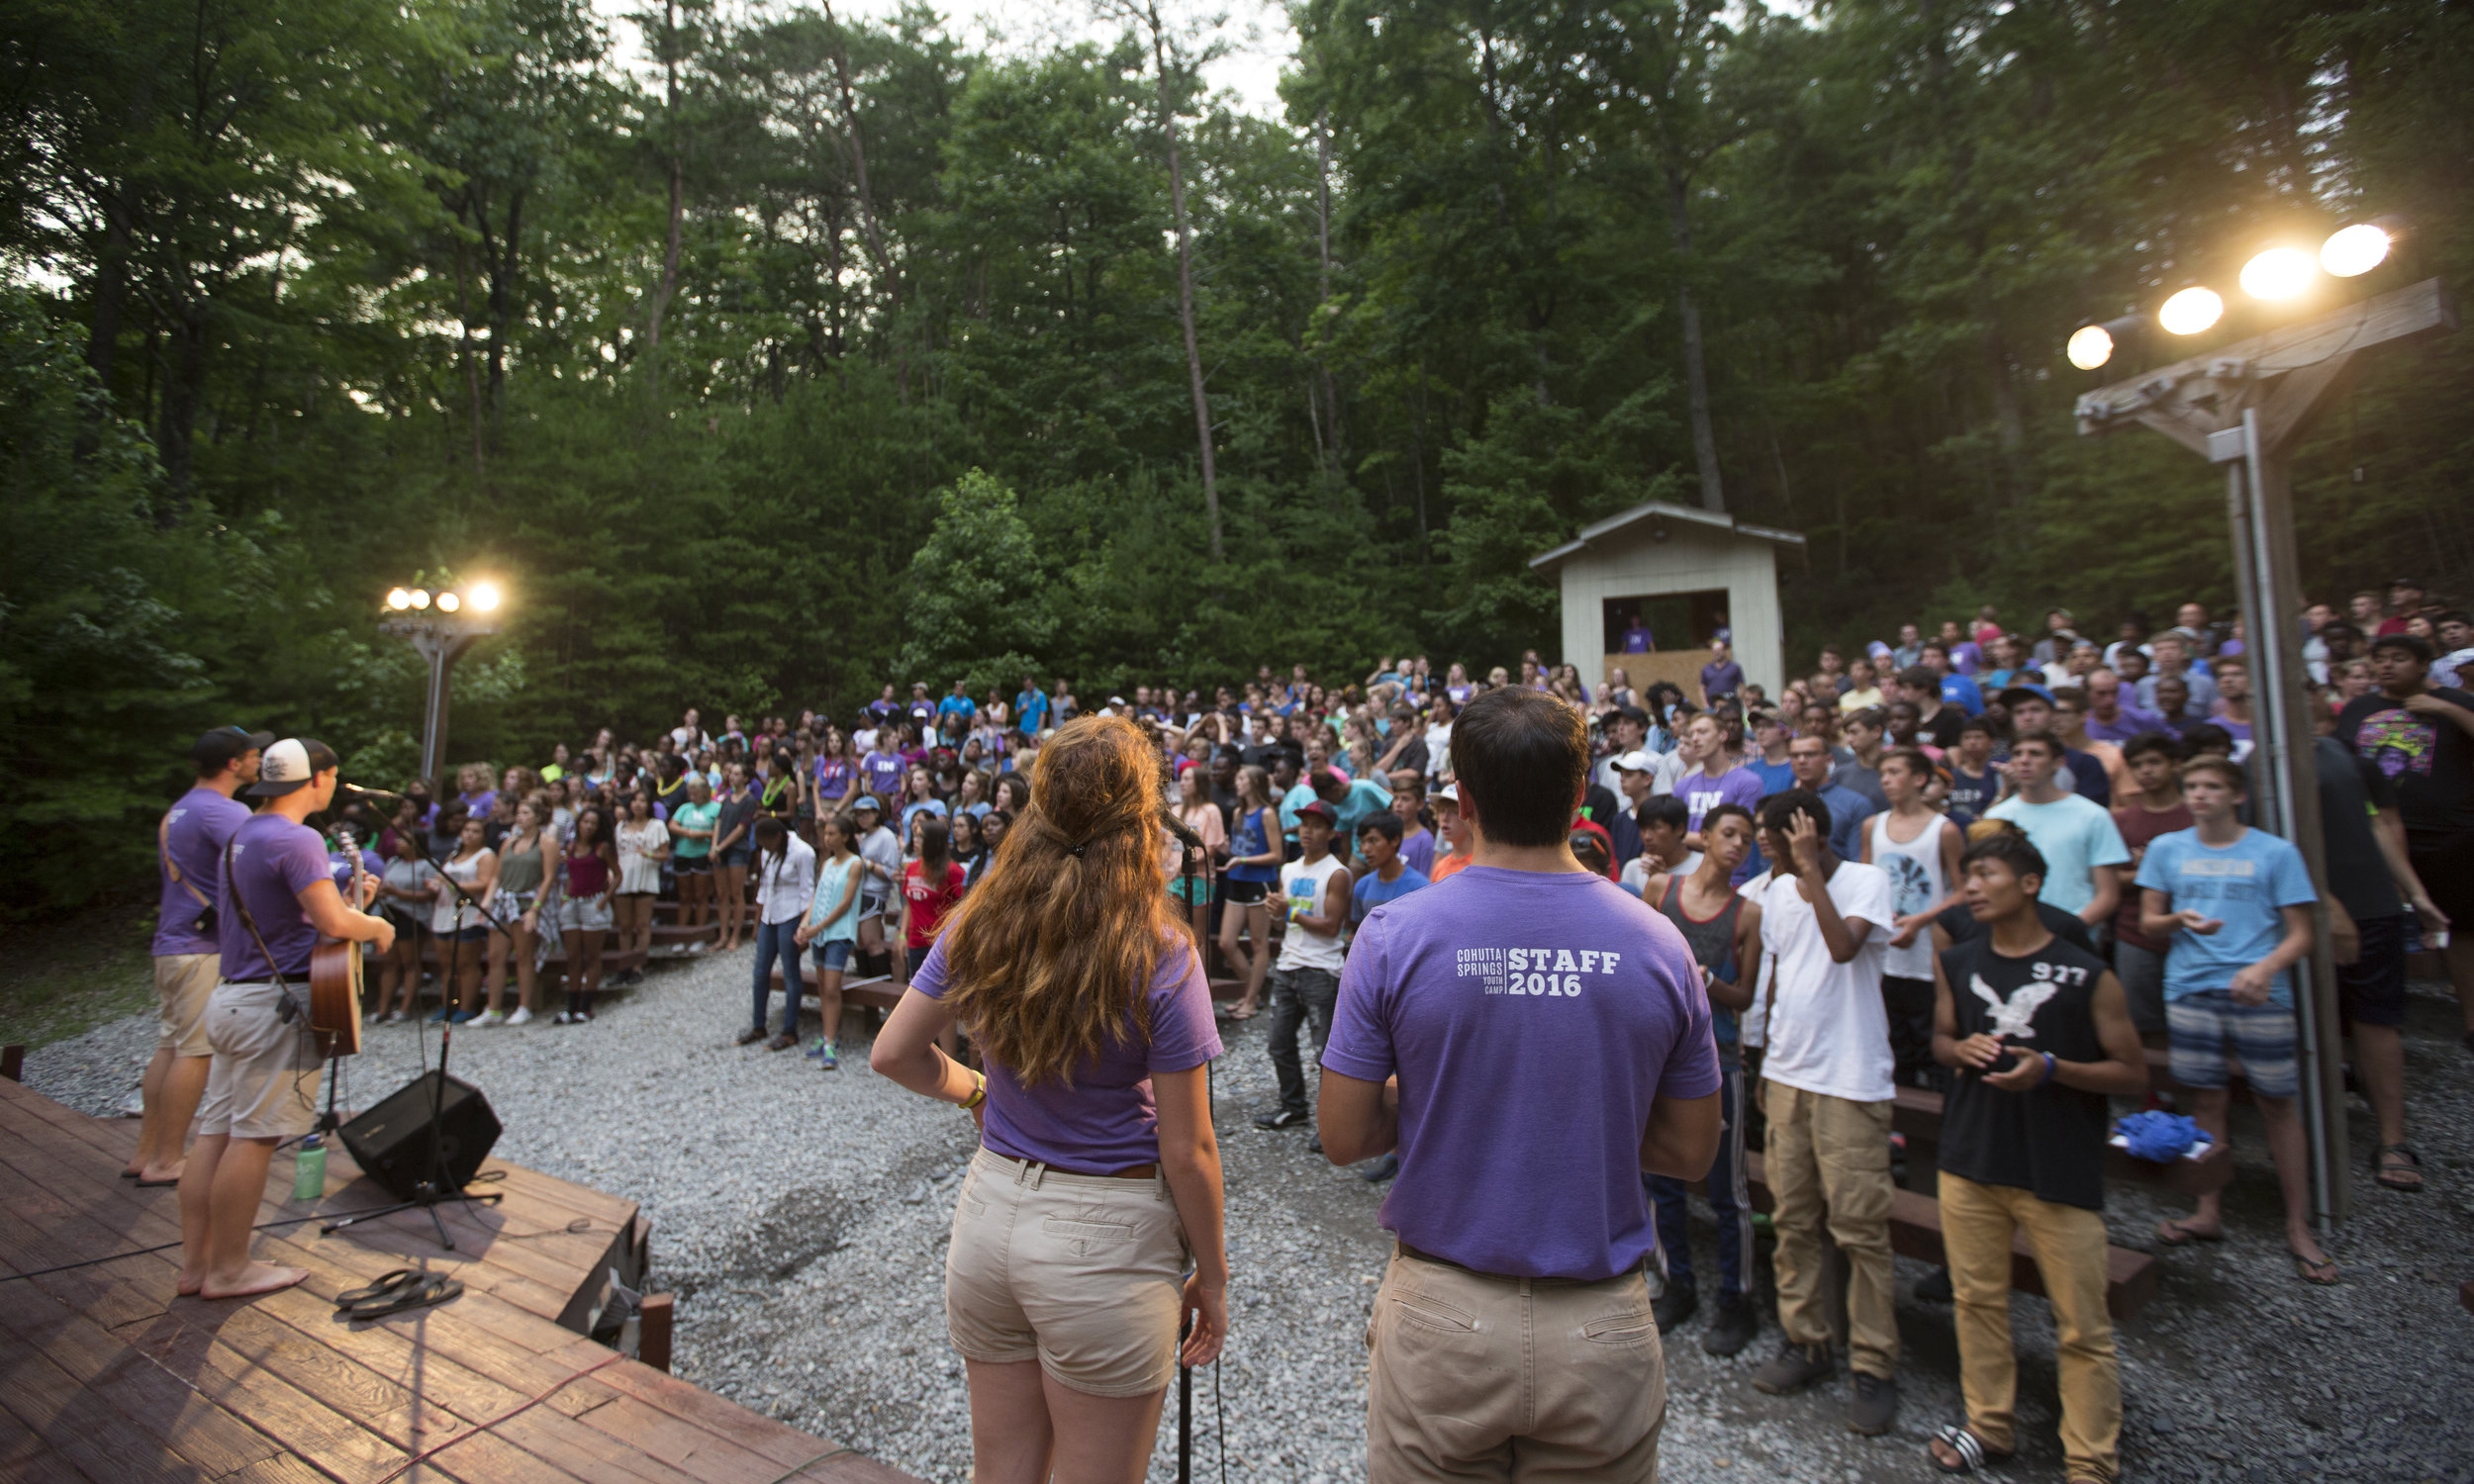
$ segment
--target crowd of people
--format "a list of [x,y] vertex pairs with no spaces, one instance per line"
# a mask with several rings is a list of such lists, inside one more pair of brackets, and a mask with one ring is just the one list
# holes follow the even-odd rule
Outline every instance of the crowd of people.
[[[704,718],[697,709],[641,744],[606,730],[534,767],[466,767],[444,798],[416,784],[384,818],[359,802],[326,814],[333,881],[364,876],[384,921],[374,1016],[415,1014],[425,937],[435,945],[441,1017],[486,1028],[528,1021],[554,965],[566,1023],[591,1021],[607,957],[639,975],[660,898],[724,953],[752,944],[752,1014],[740,1044],[799,1045],[807,955],[825,1015],[809,1057],[837,1067],[844,975],[862,971],[940,994],[943,929],[990,887],[994,867],[1077,877],[1085,848],[1032,800],[1044,753],[1084,715],[1130,722],[1147,757],[1153,888],[1221,959],[1231,1022],[1267,1013],[1280,1100],[1254,1119],[1267,1131],[1310,1123],[1302,1036],[1326,1072],[1316,1151],[1391,1180],[1387,1227],[1417,1170],[1406,1090],[1380,1137],[1333,1139],[1332,1087],[1381,1067],[1351,994],[1384,917],[1475,865],[1517,787],[1461,744],[1465,709],[1559,702],[1580,749],[1574,797],[1551,849],[1674,926],[1714,1052],[1716,1297],[1703,1347],[1734,1354],[1758,1336],[1746,1135],[1760,1129],[1774,1209],[1780,1350],[1753,1380],[1787,1393],[1835,1374],[1821,1290],[1826,1238],[1848,1258],[1852,1427],[1877,1435],[1895,1418],[1898,1341],[1889,1285],[1894,1093],[1904,1084],[1946,1093],[1940,1188],[1969,1413],[1933,1443],[1944,1468],[1977,1467],[2014,1446],[2007,1300],[2013,1231],[2036,1252],[2061,1334],[2062,1433],[2074,1477],[2111,1478],[2120,1408],[2106,1306],[2101,1175],[2109,1127],[2151,1094],[2141,1036],[2162,1043],[2196,1135],[2225,1143],[2230,1055],[2259,1106],[2285,1197],[2285,1238],[2302,1281],[2341,1279],[2312,1230],[2298,1095],[2294,968],[2311,954],[2321,895],[2293,843],[2250,827],[2253,691],[2242,623],[2188,603],[2160,630],[2134,616],[2100,639],[2055,608],[2033,635],[2005,630],[1995,610],[1818,656],[1770,696],[1716,635],[1696,690],[1523,660],[1480,677],[1406,655],[1328,686],[1299,666],[1208,692],[1138,685],[1095,701],[1027,676],[1013,695],[888,685],[854,714]],[[2400,1192],[2423,1184],[2406,1127],[2401,1044],[2408,954],[2439,951],[2474,1026],[2474,957],[2446,926],[2474,914],[2474,697],[2453,684],[2474,655],[2474,621],[2406,582],[2302,615],[2337,987],[2378,1135],[2374,1178]],[[1663,1269],[1655,1322],[1669,1331],[1698,1312],[1681,1174],[1644,1166],[1645,1240]],[[1488,994],[1575,997],[1620,955],[1559,946],[1463,949]],[[211,842],[232,809],[192,809],[166,821],[163,946],[215,891]],[[201,741],[200,767],[237,782],[267,739],[234,731]],[[2219,1240],[2224,1218],[2213,1194],[2157,1231],[2167,1245]],[[906,1033],[901,1052],[924,1091],[952,1082]],[[158,1179],[178,1157],[152,1122],[139,1165]],[[165,1063],[195,1055],[176,1009],[165,992]]]

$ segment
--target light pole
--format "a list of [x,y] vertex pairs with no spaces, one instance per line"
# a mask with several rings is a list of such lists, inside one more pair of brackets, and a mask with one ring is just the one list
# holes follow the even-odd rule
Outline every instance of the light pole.
[[479,639],[499,632],[497,612],[503,602],[503,592],[495,582],[477,582],[464,591],[432,591],[423,588],[394,588],[384,598],[389,615],[381,620],[380,631],[405,638],[428,663],[428,692],[423,734],[421,777],[443,796],[446,790],[439,769],[446,733],[449,702],[449,678],[454,662]]
[[[2298,970],[2298,1025],[2315,1214],[2323,1228],[2348,1214],[2350,1204],[2338,1009],[2327,907],[2328,883],[2300,632],[2301,588],[2292,506],[2290,453],[2302,433],[2365,351],[2454,331],[2457,314],[2441,280],[2428,278],[2109,385],[2080,397],[2075,411],[2081,434],[2100,434],[2138,424],[2160,432],[2227,470],[2227,497],[2237,590],[2255,664],[2253,800],[2259,824],[2300,848],[2322,898],[2313,954]],[[2341,229],[2323,245],[2317,265],[2332,278],[2353,278],[2381,264],[2403,224],[2384,220]],[[2257,255],[2242,273],[2242,288],[2256,300],[2292,299],[2311,291],[2316,275],[2309,254],[2280,246]],[[2158,322],[2175,335],[2212,328],[2223,306],[2213,291],[2188,287],[2166,302]],[[2107,363],[2118,335],[2142,331],[2134,316],[2075,332],[2068,348],[2071,362],[2086,371]]]

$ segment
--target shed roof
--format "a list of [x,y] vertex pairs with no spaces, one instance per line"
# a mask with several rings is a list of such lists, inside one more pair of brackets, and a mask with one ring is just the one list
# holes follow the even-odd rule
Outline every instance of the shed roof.
[[1709,527],[1742,537],[1804,546],[1806,537],[1800,532],[1743,523],[1731,515],[1661,501],[1651,501],[1583,527],[1574,539],[1532,558],[1529,564],[1534,570],[1550,570],[1589,548],[1629,534],[1651,521],[1676,520]]

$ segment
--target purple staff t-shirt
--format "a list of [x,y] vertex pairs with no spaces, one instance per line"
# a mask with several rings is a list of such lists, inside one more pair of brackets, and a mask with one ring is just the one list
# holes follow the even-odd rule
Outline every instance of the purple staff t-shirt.
[[[1068,1172],[1106,1173],[1159,1161],[1157,1116],[1152,1073],[1189,1071],[1222,1054],[1200,959],[1182,941],[1164,953],[1147,994],[1151,1027],[1149,1046],[1137,1045],[1135,1028],[1075,1069],[1071,1087],[1056,1081],[1025,1089],[993,1056],[985,1062],[989,1084],[982,1143],[993,1152],[1018,1159],[1046,1163]],[[928,997],[941,999],[946,989],[945,946],[941,938],[910,984]]]
[[1765,790],[1760,774],[1741,765],[1713,779],[1699,768],[1679,779],[1674,786],[1675,794],[1685,801],[1688,813],[1687,830],[1698,833],[1709,810],[1721,803],[1732,803],[1755,812]]
[[158,866],[162,887],[158,911],[158,927],[150,950],[153,956],[189,955],[219,952],[217,940],[193,931],[193,924],[205,909],[217,902],[220,890],[223,845],[251,813],[245,804],[211,788],[194,788],[170,808],[163,849],[187,884],[178,883]]
[[[331,866],[321,834],[278,813],[266,812],[251,816],[233,836],[230,867],[219,902],[221,976],[228,981],[263,981],[277,971],[295,982],[305,978],[318,934],[298,900],[298,893],[321,881],[331,881]],[[245,904],[276,963],[271,971],[235,902],[236,893]]]
[[861,774],[865,789],[889,806],[899,797],[906,765],[901,753],[881,747],[864,755],[861,761]]
[[1603,877],[1469,867],[1439,884],[1376,908],[1359,929],[1347,963],[1322,1067],[1373,1083],[1399,1076],[1399,1173],[1381,1208],[1381,1223],[1410,1247],[1484,1273],[1599,1280],[1634,1268],[1658,1245],[1638,1155],[1655,1097],[1703,1098],[1721,1087],[1709,1006],[1692,955],[1677,929],[1653,907]]

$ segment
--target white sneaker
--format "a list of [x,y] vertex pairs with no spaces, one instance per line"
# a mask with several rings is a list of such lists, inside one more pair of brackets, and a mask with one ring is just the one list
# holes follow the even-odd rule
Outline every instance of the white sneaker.
[[522,1026],[528,1023],[533,1017],[528,1008],[521,1007],[511,1015],[507,1016],[503,1023],[510,1027]]
[[496,1010],[487,1010],[474,1017],[469,1023],[473,1028],[486,1028],[505,1024],[506,1017]]
[[389,1012],[384,1018],[384,1022],[390,1024],[401,1023],[409,1017],[403,1010],[399,1009]]

